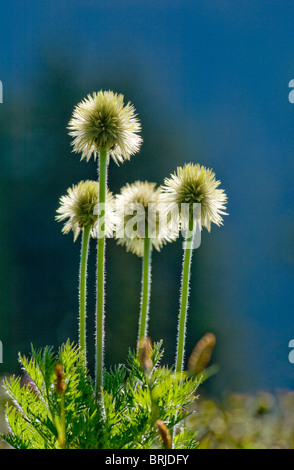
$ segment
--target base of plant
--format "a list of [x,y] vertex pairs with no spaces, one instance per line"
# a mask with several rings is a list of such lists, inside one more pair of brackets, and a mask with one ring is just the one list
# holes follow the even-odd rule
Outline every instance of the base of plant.
[[6,406],[6,414],[10,429],[10,433],[0,435],[11,446],[18,449],[150,449],[170,447],[170,436],[176,426],[177,432],[174,437],[173,448],[197,448],[195,433],[187,430],[184,424],[188,414],[187,407],[195,401],[196,397],[195,393],[201,381],[200,377],[187,374],[176,375],[170,367],[159,365],[163,352],[161,342],[155,344],[151,350],[148,363],[139,360],[135,351],[130,351],[126,362],[104,372],[103,402],[104,406],[104,413],[100,414],[99,405],[95,399],[95,383],[85,365],[83,356],[76,345],[68,342],[60,347],[57,353],[48,347],[38,351],[32,350],[31,358],[18,357],[27,380],[24,385],[22,378],[13,376],[5,382],[5,388],[11,399]]

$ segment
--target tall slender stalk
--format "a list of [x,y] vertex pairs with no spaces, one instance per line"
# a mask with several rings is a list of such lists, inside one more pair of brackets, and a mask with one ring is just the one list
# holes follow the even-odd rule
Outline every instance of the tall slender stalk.
[[147,235],[144,240],[144,251],[142,267],[142,279],[141,302],[140,314],[139,323],[138,345],[147,335],[148,320],[149,310],[150,293],[151,283],[151,244],[150,239]]
[[[105,224],[99,223],[99,227],[97,253],[97,288],[96,311],[96,376],[95,385],[96,399],[100,401],[101,393],[101,389],[103,385],[103,365],[104,343],[104,308],[105,286]],[[107,150],[101,150],[99,160],[99,192],[98,215],[99,219],[105,217],[105,211],[104,211],[106,199],[107,181]]]
[[[189,292],[190,272],[192,256],[193,247],[193,217],[190,216],[189,223],[189,231],[192,235],[186,238],[183,258],[182,275],[180,295],[180,308],[178,324],[177,349],[176,358],[176,367],[175,369],[176,373],[182,373],[183,369],[184,357],[185,340],[186,332],[186,327],[188,304]],[[176,425],[172,430],[171,441],[172,439],[172,448],[174,448],[174,439],[176,431]]]
[[190,217],[189,224],[189,231],[191,235],[186,240],[186,245],[184,251],[183,263],[182,272],[181,291],[180,300],[180,309],[178,327],[177,349],[176,360],[176,372],[182,372],[183,368],[185,343],[186,325],[188,304],[189,292],[190,270],[192,257],[193,247],[193,217]]
[[89,239],[91,227],[90,225],[86,225],[83,230],[82,236],[81,251],[80,271],[79,290],[79,343],[80,351],[84,351],[85,361],[86,365],[86,300],[87,290],[86,286],[87,272],[88,248],[89,248]]

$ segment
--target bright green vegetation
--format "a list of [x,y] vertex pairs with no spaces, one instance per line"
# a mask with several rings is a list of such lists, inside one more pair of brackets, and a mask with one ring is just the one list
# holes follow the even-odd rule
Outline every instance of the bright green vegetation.
[[[164,448],[164,443],[159,433],[157,424],[159,419],[164,422],[168,431],[176,428],[174,448],[197,448],[196,433],[188,430],[184,424],[189,413],[184,409],[196,399],[195,393],[200,382],[200,377],[187,375],[183,377],[176,376],[170,368],[159,365],[162,355],[161,344],[155,344],[148,357],[148,362],[138,360],[135,352],[130,352],[126,365],[119,365],[108,372],[104,371],[103,407],[97,405],[95,398],[95,384],[84,365],[83,356],[74,345],[67,343],[60,348],[57,355],[48,347],[38,351],[33,350],[30,358],[20,356],[19,360],[29,380],[24,386],[20,377],[12,377],[5,381],[5,387],[11,399],[6,405],[7,418],[11,429],[8,434],[2,434],[2,438],[13,447],[19,449],[54,449],[58,448],[81,449],[137,449]],[[61,365],[64,373],[61,388],[56,371],[56,365]]]

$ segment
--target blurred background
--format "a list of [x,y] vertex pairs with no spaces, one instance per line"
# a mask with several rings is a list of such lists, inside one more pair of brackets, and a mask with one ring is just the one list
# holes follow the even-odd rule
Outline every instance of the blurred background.
[[[294,386],[294,365],[288,361],[289,342],[294,336],[294,247],[293,192],[294,105],[289,102],[289,81],[294,78],[294,2],[262,1],[258,2],[214,0],[208,1],[111,1],[52,0],[48,2],[11,0],[1,11],[0,78],[3,84],[3,102],[0,106],[0,225],[0,339],[3,345],[3,362],[0,366],[0,374],[20,373],[17,353],[29,354],[32,342],[36,348],[49,344],[56,348],[68,338],[78,341],[78,279],[80,240],[73,244],[72,235],[61,235],[62,225],[54,221],[59,198],[74,183],[87,178],[96,179],[97,169],[94,160],[87,163],[72,153],[67,128],[74,106],[89,93],[105,88],[121,93],[134,104],[142,124],[144,144],[140,153],[118,168],[112,161],[109,170],[109,187],[115,194],[127,182],[146,179],[161,184],[178,166],[191,161],[214,169],[229,197],[228,212],[223,228],[213,227],[211,234],[203,231],[201,247],[193,254],[190,304],[187,328],[187,358],[198,340],[208,331],[216,334],[217,343],[212,360],[220,369],[204,386],[213,397],[229,391],[240,392],[291,390]],[[125,361],[128,349],[136,344],[141,282],[141,260],[110,239],[107,244],[106,325],[105,361],[107,367]],[[154,253],[150,320],[150,336],[155,342],[163,338],[165,363],[174,363],[183,244],[179,240]],[[88,281],[88,326],[89,366],[94,367],[95,264],[96,246],[92,241]]]

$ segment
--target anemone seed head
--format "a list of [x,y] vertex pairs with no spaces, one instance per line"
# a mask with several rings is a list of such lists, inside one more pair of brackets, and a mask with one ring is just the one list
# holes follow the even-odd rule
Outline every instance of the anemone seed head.
[[[219,226],[223,224],[223,220],[222,215],[227,215],[226,211],[227,196],[223,189],[219,189],[220,181],[216,180],[214,172],[199,164],[188,163],[182,167],[178,167],[176,172],[172,174],[170,178],[166,178],[162,187],[161,199],[168,204],[175,205],[181,211],[181,204],[188,204],[191,209],[194,203],[201,203],[201,226],[204,226],[210,232],[212,222]],[[180,219],[180,224],[184,225],[188,222]]]
[[95,160],[101,150],[106,150],[109,156],[118,164],[130,159],[131,156],[139,151],[142,141],[142,137],[138,134],[141,130],[141,125],[138,119],[133,105],[129,102],[124,106],[124,96],[110,91],[102,91],[91,93],[75,107],[73,114],[68,126],[70,136],[74,137],[72,144],[74,153],[82,153],[81,159],[86,158],[88,162],[92,155]]
[[[80,232],[85,226],[90,225],[91,229],[90,233],[93,238],[97,237],[97,222],[98,216],[95,212],[95,210],[99,201],[99,185],[98,181],[86,180],[78,183],[67,189],[67,194],[60,197],[57,213],[56,219],[58,222],[62,221],[66,221],[63,227],[62,232],[66,234],[72,230],[74,235],[74,242],[77,239]],[[106,236],[111,236],[115,223],[115,203],[114,198],[111,192],[107,189],[106,201],[107,209],[105,219],[105,230]]]
[[[141,258],[144,254],[144,240],[146,236],[149,236],[151,244],[151,249],[155,248],[159,252],[165,243],[175,240],[178,234],[169,227],[164,224],[164,216],[162,219],[163,223],[160,222],[158,207],[159,202],[160,188],[156,188],[156,183],[138,181],[124,186],[116,197],[117,205],[117,217],[120,218],[120,222],[123,226],[123,236],[116,236],[118,244],[125,246],[127,250],[135,254]],[[143,225],[144,230],[144,234],[137,232],[133,235],[129,235],[127,229],[128,224],[136,213],[137,221],[136,226]]]

